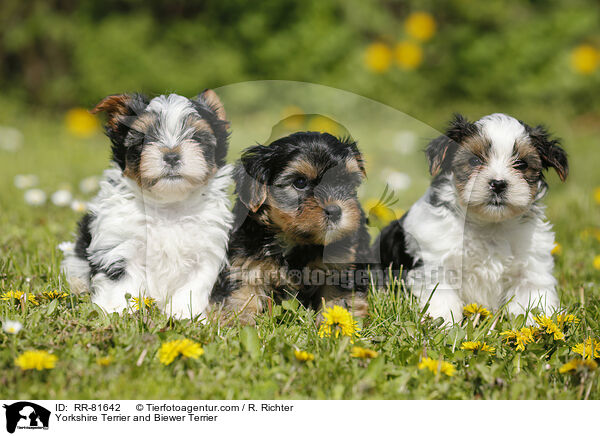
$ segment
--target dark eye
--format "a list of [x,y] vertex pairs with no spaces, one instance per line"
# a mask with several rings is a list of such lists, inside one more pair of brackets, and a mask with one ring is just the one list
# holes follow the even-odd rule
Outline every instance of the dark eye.
[[480,158],[473,156],[475,157],[470,158],[469,161],[469,165],[473,167],[478,166],[482,164],[482,162]]
[[305,189],[308,185],[308,182],[306,178],[304,177],[298,177],[293,181],[293,185],[296,189],[301,190]]
[[524,170],[528,168],[528,163],[521,159],[515,161],[514,166],[515,169],[523,171]]

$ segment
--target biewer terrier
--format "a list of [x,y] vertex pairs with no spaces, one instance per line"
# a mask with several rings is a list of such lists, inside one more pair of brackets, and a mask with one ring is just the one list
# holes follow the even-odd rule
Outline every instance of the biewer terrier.
[[175,318],[189,318],[204,314],[209,302],[211,290],[226,258],[226,247],[232,222],[227,190],[231,182],[232,167],[225,164],[228,142],[228,124],[222,103],[213,90],[206,90],[192,100],[175,94],[148,99],[141,95],[114,95],[105,98],[93,109],[92,113],[107,112],[106,132],[112,143],[113,168],[105,170],[98,195],[90,202],[89,212],[80,220],[76,242],[60,244],[65,256],[61,267],[74,291],[92,291],[92,301],[108,312],[120,312],[127,307],[126,294],[152,298],[160,308]]
[[246,149],[234,171],[238,199],[234,207],[235,222],[240,224],[231,235],[228,255],[229,267],[222,272],[213,293],[213,302],[221,304],[222,317],[237,316],[241,323],[253,324],[255,315],[263,311],[268,304],[295,297],[308,308],[319,309],[323,303],[328,306],[336,304],[348,308],[357,316],[363,316],[367,313],[366,290],[368,281],[364,270],[358,270],[356,262],[367,258],[369,251],[369,236],[366,228],[365,217],[357,197],[357,190],[365,175],[363,160],[355,142],[348,140],[340,140],[327,133],[301,132],[276,140],[268,146],[259,145]]
[[425,195],[418,200],[403,217],[384,229],[374,245],[375,254],[379,250],[382,267],[398,272],[402,268],[406,273],[406,282],[423,306],[429,303],[428,313],[434,317],[441,317],[447,322],[460,322],[464,305],[475,302],[495,310],[506,304],[507,310],[514,315],[529,313],[533,307],[548,313],[559,306],[551,252],[554,245],[554,234],[545,216],[545,207],[540,203],[547,190],[543,170],[554,168],[563,182],[568,174],[567,156],[557,139],[552,139],[543,126],[531,127],[505,114],[492,114],[472,123],[457,114],[445,134],[430,142],[426,151],[433,180]]

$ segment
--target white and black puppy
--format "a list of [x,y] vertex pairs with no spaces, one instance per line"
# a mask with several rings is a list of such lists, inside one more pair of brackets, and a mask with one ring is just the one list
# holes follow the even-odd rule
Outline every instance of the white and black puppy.
[[556,139],[552,139],[542,126],[531,127],[505,114],[492,114],[473,123],[456,114],[445,135],[433,140],[426,149],[433,181],[424,196],[416,202],[404,216],[384,229],[373,247],[375,255],[379,252],[381,265],[384,270],[391,266],[396,273],[403,267],[407,284],[423,306],[429,301],[428,313],[434,317],[442,317],[446,322],[461,321],[464,305],[475,302],[495,310],[507,303],[508,312],[521,315],[535,306],[548,313],[559,306],[551,252],[554,245],[554,235],[546,218],[541,200],[548,188],[542,171],[553,167],[563,182],[568,174],[567,156]]
[[81,219],[76,242],[60,244],[65,256],[61,267],[74,291],[92,291],[94,302],[108,312],[120,312],[127,307],[126,294],[153,298],[165,312],[177,318],[188,318],[205,314],[213,285],[226,257],[226,249],[232,218],[227,190],[231,181],[231,167],[225,164],[228,142],[228,125],[222,103],[211,89],[192,99],[173,94],[149,99],[139,94],[110,96],[101,101],[92,112],[107,112],[106,132],[112,143],[113,168],[105,170],[98,195],[90,202],[88,214]]

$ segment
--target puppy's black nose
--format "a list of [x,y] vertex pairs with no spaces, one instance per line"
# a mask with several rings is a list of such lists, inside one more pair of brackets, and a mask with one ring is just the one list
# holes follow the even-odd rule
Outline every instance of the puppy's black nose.
[[163,158],[164,162],[171,166],[175,166],[176,165],[180,162],[181,158],[178,152],[168,152],[163,155]]
[[334,222],[338,221],[341,217],[342,213],[342,211],[341,207],[335,204],[331,204],[326,206],[323,208],[328,219]]
[[490,187],[493,192],[497,194],[500,194],[506,190],[507,185],[506,181],[502,180],[494,180],[490,181]]

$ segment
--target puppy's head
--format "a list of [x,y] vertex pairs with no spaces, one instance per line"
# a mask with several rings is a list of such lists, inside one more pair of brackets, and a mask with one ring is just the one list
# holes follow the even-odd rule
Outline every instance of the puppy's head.
[[227,151],[227,124],[223,107],[217,95],[211,90],[206,90],[195,98],[190,99],[174,94],[156,97],[150,100],[140,94],[126,94],[109,96],[102,100],[91,112],[96,113],[104,111],[109,115],[105,130],[112,142],[113,159],[123,171],[124,175],[134,180],[146,193],[166,201],[177,201],[184,198],[197,187],[204,185],[220,166],[224,165]]
[[535,200],[543,195],[547,187],[544,179],[543,170],[553,167],[563,182],[567,178],[568,172],[567,156],[557,139],[551,139],[547,131],[541,126],[531,127],[505,114],[492,114],[472,123],[468,121],[460,115],[456,115],[445,135],[437,138],[430,143],[426,150],[432,175],[451,173],[459,201],[471,213],[486,221],[498,222],[515,217],[527,211]]
[[355,232],[360,227],[361,211],[357,196],[357,189],[365,175],[363,160],[355,142],[348,139],[341,140],[327,133],[301,132],[276,140],[268,146],[258,145],[246,150],[235,170],[236,188],[240,200],[260,221],[269,226],[291,243],[327,245]]

